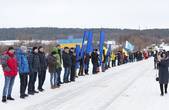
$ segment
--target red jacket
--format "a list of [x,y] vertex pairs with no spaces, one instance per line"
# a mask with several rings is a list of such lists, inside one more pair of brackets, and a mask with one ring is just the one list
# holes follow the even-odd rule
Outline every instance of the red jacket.
[[148,52],[144,52],[143,55],[144,53],[144,58],[147,59],[148,59]]
[[17,75],[18,68],[17,65],[17,60],[14,54],[10,53],[8,51],[4,53],[3,56],[4,56],[3,59],[2,64],[4,75],[7,76],[12,77]]

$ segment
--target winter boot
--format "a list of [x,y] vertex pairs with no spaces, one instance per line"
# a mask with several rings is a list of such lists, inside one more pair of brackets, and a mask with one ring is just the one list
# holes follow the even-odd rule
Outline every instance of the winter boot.
[[7,101],[6,96],[3,96],[2,98],[2,102],[6,103],[5,102]]

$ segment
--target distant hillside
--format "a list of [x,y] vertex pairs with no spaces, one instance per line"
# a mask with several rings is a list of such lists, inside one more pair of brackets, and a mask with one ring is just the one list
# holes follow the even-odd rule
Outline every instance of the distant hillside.
[[[23,40],[34,39],[51,40],[63,38],[67,38],[67,36],[74,36],[75,38],[79,38],[83,36],[83,32],[87,29],[71,28],[48,28],[42,27],[44,28],[1,28],[0,31],[0,40]],[[125,30],[119,29],[105,29],[107,28],[101,30],[104,30],[106,34],[106,41],[107,39],[109,40],[113,39],[117,40],[121,37],[132,36],[139,36],[143,38],[146,38],[155,40],[164,39],[168,39],[169,37],[169,29],[158,29],[144,30],[140,30],[142,31],[137,30],[123,29]],[[99,39],[98,35],[99,36],[101,29],[94,29],[90,29],[93,31],[94,39],[97,40]]]

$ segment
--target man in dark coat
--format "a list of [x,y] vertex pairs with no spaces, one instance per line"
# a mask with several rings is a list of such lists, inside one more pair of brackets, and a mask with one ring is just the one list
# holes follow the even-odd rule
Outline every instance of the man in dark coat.
[[71,48],[70,52],[71,58],[72,63],[71,68],[70,80],[73,81],[75,81],[76,69],[76,54],[74,48]]
[[38,72],[39,72],[41,68],[40,67],[40,61],[38,53],[38,48],[37,47],[33,47],[32,51],[33,52],[29,54],[28,59],[29,66],[30,70],[29,77],[28,92],[28,94],[33,95],[35,94],[33,93],[38,93],[38,91],[35,91],[35,84]]
[[40,62],[40,70],[38,74],[38,79],[39,81],[38,86],[38,90],[42,92],[43,91],[45,90],[42,88],[42,87],[46,78],[46,74],[47,64],[47,59],[45,55],[44,49],[41,45],[38,49],[39,58]]
[[122,55],[120,51],[119,50],[117,54],[118,66],[122,64],[121,59],[122,61]]
[[71,71],[70,72],[71,68],[70,70],[71,66],[71,57],[69,53],[69,48],[67,47],[65,47],[62,55],[63,62],[64,72],[64,83],[66,83],[70,82],[69,78]]
[[88,53],[86,53],[84,58],[85,70],[85,74],[88,75],[90,74],[88,73],[89,71],[89,66],[90,58],[90,54]]
[[91,59],[92,57],[93,70],[93,74],[96,74],[97,72],[97,68],[99,64],[98,65],[98,61],[99,55],[97,54],[97,50],[96,49],[92,52]]
[[57,61],[56,56],[55,58],[56,52],[54,51],[52,51],[50,55],[49,53],[47,60],[49,73],[50,73],[50,79],[51,89],[52,89],[56,88],[57,84],[56,85],[57,79],[58,75],[57,77],[57,73],[56,66],[57,68],[56,64],[57,66]]
[[165,86],[165,93],[167,93],[167,89],[169,80],[169,69],[168,71],[169,65],[169,59],[166,54],[166,53],[163,52],[161,55],[161,58],[157,59],[159,60],[159,82],[160,84],[161,96],[165,95],[164,94],[163,90],[163,86]]

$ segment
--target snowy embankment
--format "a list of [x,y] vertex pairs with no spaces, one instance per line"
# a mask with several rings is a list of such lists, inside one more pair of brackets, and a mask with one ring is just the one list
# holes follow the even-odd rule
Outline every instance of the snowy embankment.
[[[13,109],[20,110],[158,110],[162,106],[167,108],[167,103],[169,103],[169,97],[160,97],[159,86],[155,79],[155,71],[153,68],[153,58],[138,62],[128,64],[109,69],[104,73],[100,73],[96,75],[92,75],[80,77],[74,82],[61,86],[61,88],[52,90],[50,89],[49,78],[49,73],[47,73],[47,78],[44,87],[45,91],[41,93],[29,97],[25,99],[19,99],[19,80],[18,75],[14,85],[13,93],[13,97],[17,100],[13,101],[8,101],[8,103],[4,104],[0,102],[0,107],[4,110],[9,110]],[[2,93],[3,83],[4,85],[2,75],[0,77],[0,93]],[[90,72],[91,74],[91,67]]]
[[33,43],[37,43],[37,42],[47,45],[51,43],[55,43],[57,41],[49,40],[3,40],[5,41],[0,41],[0,45],[4,45],[8,46],[16,44],[21,43],[21,42],[25,44]]

